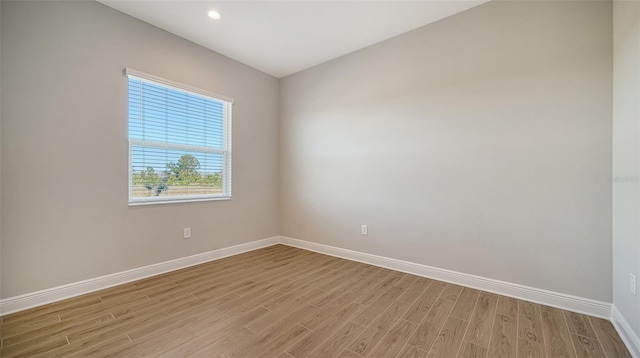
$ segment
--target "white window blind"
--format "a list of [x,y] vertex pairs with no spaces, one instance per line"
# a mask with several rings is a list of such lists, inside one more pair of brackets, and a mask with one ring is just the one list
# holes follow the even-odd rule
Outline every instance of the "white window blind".
[[129,147],[129,205],[227,199],[231,198],[231,125],[232,99],[135,71],[126,68],[125,73],[128,79],[128,125]]

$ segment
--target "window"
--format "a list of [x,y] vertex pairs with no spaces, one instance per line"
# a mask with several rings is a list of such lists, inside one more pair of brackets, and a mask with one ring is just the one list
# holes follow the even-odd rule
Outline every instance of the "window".
[[124,71],[128,79],[128,127],[129,149],[129,205],[227,199],[231,198],[231,125],[232,99],[176,83],[129,69]]

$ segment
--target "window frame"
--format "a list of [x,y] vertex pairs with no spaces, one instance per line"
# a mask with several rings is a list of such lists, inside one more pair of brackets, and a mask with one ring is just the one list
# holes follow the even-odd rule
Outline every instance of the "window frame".
[[[224,200],[231,200],[232,188],[232,111],[234,99],[211,92],[128,68],[124,68],[123,74],[127,79],[127,98],[129,94],[129,79],[131,78],[156,85],[217,101],[222,102],[223,106],[223,149],[213,147],[192,145],[174,144],[147,140],[131,139],[129,131],[129,103],[127,99],[127,127],[128,151],[128,206],[137,206],[178,203]],[[216,194],[202,194],[149,197],[133,198],[133,155],[132,150],[133,146],[186,150],[208,153],[222,154],[223,160],[222,180],[223,184],[222,193]]]

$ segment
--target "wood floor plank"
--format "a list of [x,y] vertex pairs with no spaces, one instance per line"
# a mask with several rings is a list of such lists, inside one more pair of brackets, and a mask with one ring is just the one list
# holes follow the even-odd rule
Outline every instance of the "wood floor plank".
[[411,304],[415,302],[429,285],[430,285],[433,280],[426,278],[422,277],[418,277],[397,300],[399,301]]
[[405,303],[397,301],[393,303],[374,321],[347,347],[352,351],[364,357],[368,355],[382,339],[400,319],[403,313],[407,310],[409,305]]
[[[183,357],[196,352],[211,344],[214,344],[232,334],[236,334],[244,328],[242,327],[224,326],[220,322],[216,322],[208,324],[199,324],[196,320],[193,325],[198,327],[184,327],[174,326],[159,330],[154,335],[146,335],[141,338],[134,340],[127,350],[118,352],[117,356],[129,356],[133,357],[142,356],[168,356]],[[178,338],[174,338],[177,334]]]
[[48,352],[69,344],[64,336],[57,336],[55,337],[38,337],[21,342],[8,347],[0,348],[0,357],[8,358],[21,357],[28,357]]
[[[286,301],[287,303],[278,306],[266,315],[263,317],[247,325],[250,330],[257,333],[263,331],[275,322],[290,315],[291,311],[301,307],[307,306],[306,302],[310,300],[314,295],[316,291],[311,291],[301,296],[292,296],[290,300]],[[317,312],[318,308],[314,308],[313,313]]]
[[182,296],[188,293],[197,297],[211,297],[218,296],[234,292],[234,290],[245,286],[251,284],[252,280],[241,280],[224,282],[219,284],[204,286],[200,286],[199,288],[193,289],[181,286],[155,294],[151,298],[157,302],[161,302],[175,296]]
[[[347,306],[354,301],[357,295],[352,292],[348,292],[338,298],[333,302],[329,305],[322,308],[317,312],[309,316],[300,323],[304,326],[312,330],[314,330],[336,314],[341,311]],[[359,305],[363,308],[365,306]]]
[[[193,296],[193,298],[183,296],[176,298],[177,302],[168,306],[164,310],[168,315],[173,316],[182,315],[194,310],[197,310],[203,312],[216,308],[225,303],[237,300],[243,298],[233,293],[228,294],[228,295],[216,297],[203,297]],[[161,302],[158,306],[165,307],[166,305]]]
[[564,316],[567,322],[568,328],[570,333],[586,337],[592,338],[596,338],[595,334],[587,316],[578,313],[572,312],[564,312]]
[[254,266],[246,270],[238,271],[227,269],[217,271],[215,270],[208,270],[200,269],[199,274],[176,280],[175,283],[182,287],[194,285],[198,286],[203,282],[209,282],[210,285],[214,285],[227,284],[243,280],[249,277],[254,278],[264,272],[263,270],[264,264]]
[[293,307],[300,304],[307,304],[314,297],[316,297],[322,293],[322,291],[317,289],[312,289],[307,291],[302,291],[290,292],[281,296],[271,299],[267,300],[262,303],[262,306],[274,312]]
[[252,310],[259,306],[262,307],[261,303],[268,300],[281,298],[283,294],[278,291],[273,291],[269,292],[265,292],[260,295],[254,295],[255,300],[250,300],[234,307],[226,311],[228,315],[241,314]]
[[469,322],[456,318],[450,317],[441,329],[434,343],[428,353],[428,358],[439,358],[456,357],[462,344],[466,328]]
[[106,354],[101,356],[124,358],[135,358],[144,356],[153,357],[159,356],[161,352],[171,348],[182,343],[190,338],[187,334],[181,334],[175,339],[169,339],[159,336],[147,336],[146,338],[136,342],[129,342],[109,350]]
[[44,352],[40,354],[34,355],[34,357],[41,358],[81,357],[96,356],[103,352],[111,350],[131,342],[130,338],[125,334],[118,334],[106,338],[98,336],[82,341],[71,344],[64,345],[58,348]]
[[545,350],[543,344],[538,343],[522,338],[518,338],[518,358],[542,358],[546,357]]
[[517,322],[515,317],[500,314],[496,314],[495,317],[491,335],[491,338],[488,350],[488,357],[504,358],[511,357],[516,357],[517,351]]
[[[255,319],[265,315],[268,311],[262,307],[257,307],[254,309],[241,315],[231,315],[219,311],[213,310],[202,315],[198,314],[194,314],[167,322],[160,325],[151,324],[146,329],[146,334],[133,334],[136,332],[129,332],[129,337],[133,339],[134,343],[139,343],[143,340],[150,343],[154,342],[147,337],[168,338],[175,334],[187,335],[189,339],[196,339],[203,336],[212,335],[217,339],[244,326]],[[177,346],[177,343],[172,346]]]
[[[116,286],[109,288],[90,294],[89,294],[87,298],[97,299],[101,302],[111,299],[116,299],[123,296],[128,297],[132,297],[128,295],[139,295],[140,289],[132,283]],[[164,281],[159,284],[162,286],[176,286],[175,283],[171,282]]]
[[334,335],[330,337],[320,346],[306,357],[311,358],[323,358],[336,357],[344,348],[347,345],[364,330],[363,326],[350,322],[340,328]]
[[237,350],[233,350],[233,349],[221,354],[220,357],[225,358],[252,357],[258,358],[261,357],[268,357],[276,351],[280,351],[285,350],[288,344],[295,342],[296,338],[302,337],[309,332],[307,329],[299,325],[293,325],[284,330],[281,334],[267,337],[266,335],[251,341],[253,343],[259,343],[257,344],[246,344],[244,341],[240,346],[241,348]]
[[312,285],[314,285],[316,280],[319,278],[324,278],[326,274],[334,272],[334,271],[331,267],[321,266],[319,267],[311,266],[311,269],[306,271],[303,273],[298,273],[291,278],[293,282],[282,287],[279,290],[284,293],[288,293],[297,290],[304,290]]
[[[165,352],[164,356],[168,357],[192,357],[207,358],[216,357],[234,347],[240,346],[244,342],[252,340],[255,340],[256,335],[244,327],[224,337],[217,341],[209,339],[208,337],[199,339],[197,342],[188,342],[181,346],[172,350]],[[197,349],[194,353],[191,351]]]
[[352,267],[347,271],[337,271],[337,275],[336,275],[329,279],[324,283],[319,283],[317,287],[318,289],[329,292],[333,290],[342,291],[347,287],[350,287],[350,285],[361,280],[361,275],[365,270],[365,266],[355,266],[357,267]]
[[607,358],[601,346],[597,339],[571,334],[571,339],[573,343],[574,348],[578,357],[591,358]]
[[[132,357],[151,356],[168,355],[167,351],[176,352],[180,352],[179,356],[183,356],[195,350],[195,340],[199,337],[206,336],[208,342],[215,342],[233,333],[238,329],[242,328],[243,324],[252,318],[267,311],[259,306],[256,310],[238,317],[233,316],[229,316],[222,312],[218,311],[213,311],[207,314],[201,315],[192,315],[188,318],[169,322],[165,325],[157,327],[153,330],[153,334],[148,334],[133,337],[133,346],[123,355]],[[188,344],[189,350],[181,350]],[[239,323],[234,321],[239,319]]]
[[394,326],[382,339],[381,341],[367,357],[370,358],[383,358],[394,357],[398,354],[410,337],[411,334],[415,329],[417,323],[405,320],[399,320]]
[[[263,302],[266,300],[276,299],[282,296],[282,293],[274,290],[266,290],[262,292],[261,291],[260,296],[256,297],[256,295],[248,295],[236,297],[232,299],[221,300],[220,304],[216,304],[215,308],[223,312],[228,312],[243,306],[248,305],[254,306],[259,304],[259,302]],[[211,307],[211,305],[207,305],[207,307]],[[233,293],[237,295],[236,291]]]
[[201,319],[205,319],[213,324],[214,323],[224,321],[227,317],[221,312],[216,310],[212,310],[200,315],[187,315],[180,317],[173,317],[167,316],[135,329],[126,329],[126,333],[133,341],[137,341],[146,336],[153,335],[158,335],[168,329],[185,330],[192,326]]
[[5,316],[3,316],[3,326],[8,326],[16,324],[28,324],[48,319],[72,310],[75,309],[99,304],[103,301],[99,297],[93,296],[82,296],[39,307]]
[[394,286],[400,287],[401,288],[405,290],[419,277],[412,275],[408,274],[404,274],[400,279]]
[[77,344],[72,344],[62,347],[64,351],[61,349],[56,351],[48,352],[41,357],[54,358],[60,357],[75,358],[90,357],[99,356],[103,352],[123,346],[130,343],[132,341],[125,335],[119,335],[107,340],[102,340],[98,341],[94,344],[89,345]]
[[367,326],[373,321],[393,302],[407,290],[398,286],[394,286],[369,306],[361,312],[358,316],[354,318],[354,322],[363,326]]
[[[278,290],[279,288],[289,284],[293,281],[288,278],[277,277],[273,277],[272,280],[266,281],[258,281],[254,284],[250,286],[246,287],[242,289],[235,290],[234,293],[241,296],[246,297],[246,296],[253,297],[257,294],[262,293],[266,291]],[[284,274],[288,274],[286,271]]]
[[374,285],[371,289],[364,293],[358,301],[360,303],[368,306],[374,302],[392,288],[394,284],[400,280],[401,276],[399,275],[390,274],[387,278],[378,284]]
[[139,316],[139,320],[126,321],[124,322],[113,321],[113,326],[109,325],[99,328],[101,329],[96,330],[94,334],[88,334],[81,336],[81,337],[70,342],[70,346],[75,346],[88,347],[97,343],[111,340],[127,332],[122,332],[130,326],[127,324],[131,324],[131,329],[139,328],[138,322],[147,323],[147,316]]
[[[299,325],[297,325],[288,330],[288,331],[262,347],[258,348],[254,348],[253,352],[248,353],[251,357],[264,358],[271,358],[278,352],[286,349],[308,333],[309,330]],[[232,356],[223,356],[223,358],[228,358]]]
[[600,343],[607,357],[631,358],[631,355],[626,348],[620,337],[611,323],[603,319],[593,317],[589,317],[589,319]]
[[76,320],[80,317],[84,317],[88,318],[92,316],[97,316],[106,313],[111,313],[116,318],[150,306],[150,305],[154,303],[150,298],[142,296],[144,297],[133,297],[123,302],[118,302],[114,300],[100,303],[100,304],[79,309],[63,314],[59,315],[60,320],[63,322],[67,322]]
[[232,322],[239,319],[244,325],[246,319],[251,319],[261,313],[268,312],[263,308],[258,308],[256,313],[249,313],[236,317],[232,320],[228,320],[229,317],[223,313],[218,311],[183,311],[178,318],[163,319],[156,321],[128,334],[136,340],[132,344],[126,345],[111,353],[117,356],[130,356],[135,357],[147,355],[157,355],[162,351],[171,349],[184,343],[192,339],[198,334],[212,329],[216,329],[216,333],[213,337],[207,337],[208,343],[222,337],[234,327],[229,324],[220,328],[222,321]]
[[341,354],[337,357],[340,358],[362,358],[361,356],[348,350],[345,350],[341,352]]
[[439,296],[445,287],[444,283],[434,281],[426,288],[422,294],[412,305],[402,318],[417,323],[421,322],[427,313],[433,306],[436,302]]
[[9,337],[15,335],[22,334],[26,332],[44,327],[53,325],[57,323],[62,322],[58,315],[51,315],[53,316],[48,316],[41,319],[27,322],[22,322],[11,324],[4,324],[0,325],[0,335],[4,338]]
[[[296,323],[317,311],[319,309],[310,305],[304,305],[288,315],[275,322],[271,322],[269,326],[257,333],[253,339],[244,341],[221,355],[225,358],[232,358],[246,356],[252,356],[251,353],[264,347],[271,342],[275,341],[278,337],[284,334],[295,336],[301,335],[310,331]],[[284,351],[286,347],[282,349]]]
[[451,301],[442,299],[438,299],[419,325],[408,343],[422,350],[429,351],[432,345],[435,341],[441,328],[445,322],[455,304]]
[[369,288],[374,286],[378,282],[380,278],[373,274],[375,270],[369,270],[361,276],[357,276],[357,275],[346,280],[342,283],[333,288],[321,293],[314,299],[310,303],[315,306],[320,307],[324,307],[339,297],[345,294],[345,292],[353,292],[356,296],[356,297]]
[[[211,293],[215,290],[217,292],[212,296],[218,296],[225,291],[222,285],[216,285],[211,287],[203,288],[201,291],[207,293],[200,296],[200,291],[195,291],[188,288],[184,288],[180,287],[174,290],[169,290],[158,295],[154,295],[153,299],[149,299],[151,303],[146,305],[147,306],[151,305],[166,306],[172,306],[172,304],[181,300],[187,300],[191,299],[200,298],[203,296],[207,296],[212,297]],[[227,289],[226,292],[232,291],[231,289]]]
[[2,347],[9,347],[15,344],[35,338],[43,336],[51,337],[54,336],[65,336],[71,332],[75,332],[89,327],[113,320],[115,318],[109,313],[97,317],[70,323],[64,322],[60,322],[53,326],[48,326],[26,332],[25,333],[8,337],[3,337],[2,342]]
[[[344,308],[344,306],[348,304],[372,289],[375,285],[375,280],[367,280],[357,284],[343,292],[343,294],[334,299],[327,301],[327,296],[323,301],[322,309],[320,311],[304,320],[301,324],[306,327],[313,330],[325,320]],[[312,301],[312,303],[318,301]]]
[[465,287],[459,297],[451,313],[451,317],[460,319],[465,321],[469,321],[480,293],[480,291],[473,289]]
[[542,313],[543,312],[547,312],[551,313],[560,314],[562,315],[564,311],[560,309],[553,307],[544,305],[540,305]]
[[576,356],[567,326],[564,317],[561,315],[544,311],[546,312],[542,312],[542,327],[545,339],[545,349],[547,357],[552,358],[557,358],[561,357],[566,358],[576,357]]
[[[129,301],[133,298],[138,297],[152,297],[157,294],[162,293],[168,290],[178,288],[179,286],[173,282],[167,282],[161,285],[151,286],[153,287],[140,288],[132,284],[130,289],[112,293],[107,295],[101,295],[100,298],[103,302],[115,301],[124,302]],[[208,285],[209,281],[205,283],[199,283],[202,285]]]
[[452,284],[447,284],[445,288],[445,289],[441,295],[441,298],[447,299],[455,302],[463,291],[464,287],[458,285]]
[[363,305],[353,302],[321,325],[314,329],[313,332],[307,335],[286,351],[291,355],[297,358],[304,357],[318,347],[336,332],[337,329],[341,328],[341,325],[362,311]]
[[499,296],[497,309],[496,313],[513,317],[517,317],[518,313],[518,300],[514,298],[503,296]]
[[491,330],[495,317],[496,310],[498,302],[498,295],[482,293],[479,297],[464,339],[467,341],[482,347],[488,348],[491,332]]
[[465,342],[458,356],[460,358],[486,358],[488,350],[487,348],[476,345],[469,342]]
[[85,329],[75,332],[71,332],[67,334],[67,339],[71,344],[77,341],[81,341],[90,337],[104,333],[116,331],[125,327],[130,330],[133,330],[145,326],[169,316],[164,311],[150,310],[135,315],[131,315],[101,324],[89,327]]
[[325,284],[340,275],[338,271],[337,273],[332,267],[325,267],[318,271],[313,271],[306,277],[304,279],[298,278],[295,275],[293,278],[292,283],[283,286],[278,290],[284,293],[290,292],[296,290],[300,291],[305,290],[309,288],[317,288],[322,285]]
[[408,344],[405,344],[405,345],[397,357],[398,358],[426,358],[427,356],[427,352],[423,350],[421,350],[415,347]]
[[190,277],[200,277],[203,275],[192,266],[192,267],[162,274],[146,278],[133,282],[131,283],[139,288],[143,288],[150,287],[157,285],[161,285],[167,282],[174,282],[174,283],[178,280],[182,280],[186,279]]
[[540,305],[533,303],[522,301],[518,301],[518,336],[536,343],[544,344],[542,329]]

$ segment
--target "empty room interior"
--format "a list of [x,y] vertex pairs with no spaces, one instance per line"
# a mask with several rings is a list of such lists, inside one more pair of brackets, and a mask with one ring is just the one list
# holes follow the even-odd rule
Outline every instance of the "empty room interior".
[[635,291],[640,265],[640,1],[535,0],[419,1],[148,1],[129,0],[0,1],[0,357],[200,357],[245,358],[571,357],[640,358],[640,294]]

